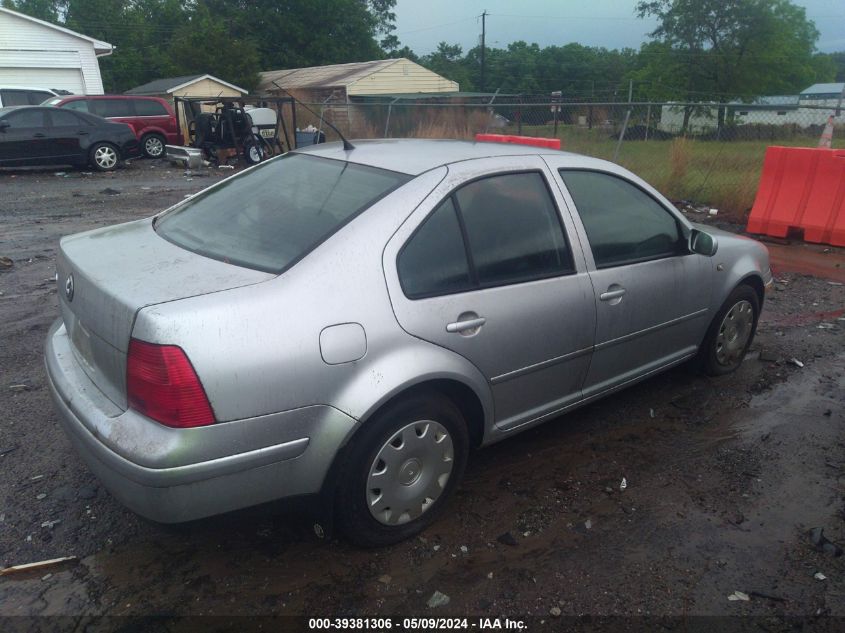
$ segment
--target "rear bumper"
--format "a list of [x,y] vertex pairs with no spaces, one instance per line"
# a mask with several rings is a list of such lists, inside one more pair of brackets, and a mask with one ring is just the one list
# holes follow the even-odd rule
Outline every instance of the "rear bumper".
[[123,143],[121,150],[121,155],[123,160],[139,157],[143,154],[140,142],[136,139],[132,139]]
[[193,429],[170,429],[131,410],[122,411],[106,399],[78,365],[63,323],[59,318],[49,330],[45,351],[48,384],[60,422],[76,450],[107,489],[130,509],[152,520],[168,523],[187,521],[291,496],[305,495],[319,492],[334,457],[355,424],[354,419],[329,406],[311,406],[280,413]]

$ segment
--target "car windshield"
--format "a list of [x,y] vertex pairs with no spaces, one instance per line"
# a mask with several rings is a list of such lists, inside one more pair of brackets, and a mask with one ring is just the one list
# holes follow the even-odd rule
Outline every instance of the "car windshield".
[[190,251],[229,263],[278,274],[291,266],[354,217],[382,197],[411,178],[407,175],[351,163],[299,154],[288,154],[258,167],[186,202],[157,220],[156,230],[162,237]]

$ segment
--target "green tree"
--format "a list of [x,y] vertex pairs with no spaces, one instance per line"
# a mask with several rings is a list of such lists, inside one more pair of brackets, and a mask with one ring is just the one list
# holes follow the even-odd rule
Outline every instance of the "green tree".
[[817,72],[816,81],[845,82],[845,51],[829,53],[820,53],[816,55],[814,60],[816,64]]
[[178,75],[208,73],[250,90],[254,88],[258,80],[257,72],[260,67],[258,48],[252,38],[242,38],[230,33],[225,21],[217,19],[203,0],[198,0],[186,22],[175,32],[167,49],[169,60]]
[[[664,75],[659,83],[665,83],[679,95],[690,95],[689,79],[694,76],[698,83],[696,93],[721,101],[736,99],[751,100],[756,96],[768,94],[795,94],[805,87],[808,79],[816,77],[813,59],[818,33],[813,22],[807,19],[805,10],[786,0],[641,0],[636,7],[639,17],[652,16],[658,17],[659,25],[650,35],[663,44],[663,48],[648,49],[648,53],[657,55],[641,71],[641,78],[654,80],[665,62],[674,68],[688,68],[690,73],[675,72]],[[724,110],[720,108],[718,124],[724,124]]]
[[2,0],[2,6],[48,22],[55,23],[59,22],[59,7],[56,0]]
[[430,70],[458,83],[461,90],[467,91],[472,89],[473,85],[470,79],[470,73],[465,62],[461,46],[457,44],[451,45],[441,41],[435,51],[420,58],[420,63]]

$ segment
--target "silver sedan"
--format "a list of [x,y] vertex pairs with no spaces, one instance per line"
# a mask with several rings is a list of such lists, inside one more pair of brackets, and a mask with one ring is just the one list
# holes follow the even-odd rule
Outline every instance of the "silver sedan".
[[61,315],[48,334],[45,354],[51,390],[61,423],[80,454],[113,495],[139,514],[161,522],[186,521],[286,497],[317,499],[323,530],[333,518],[350,540],[367,547],[396,542],[420,531],[437,516],[460,481],[471,448],[491,444],[686,361],[696,361],[709,374],[731,373],[742,361],[753,336],[771,274],[766,248],[755,241],[691,223],[647,183],[615,164],[569,153],[515,145],[445,141],[358,141],[352,150],[331,143],[288,153],[213,186],[154,217],[62,238],[57,266]]

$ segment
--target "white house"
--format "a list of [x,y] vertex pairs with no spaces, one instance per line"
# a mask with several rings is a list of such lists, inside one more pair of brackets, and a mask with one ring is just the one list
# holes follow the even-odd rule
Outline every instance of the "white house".
[[13,85],[63,90],[78,94],[103,94],[103,86],[97,58],[112,54],[114,48],[111,44],[77,33],[69,29],[40,20],[0,6],[0,85]]

